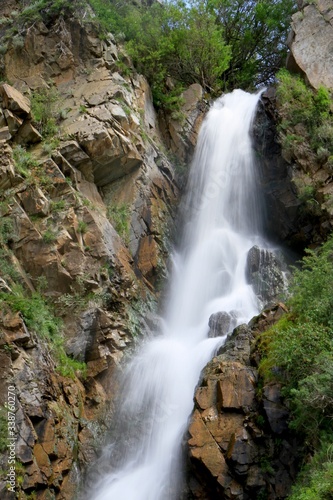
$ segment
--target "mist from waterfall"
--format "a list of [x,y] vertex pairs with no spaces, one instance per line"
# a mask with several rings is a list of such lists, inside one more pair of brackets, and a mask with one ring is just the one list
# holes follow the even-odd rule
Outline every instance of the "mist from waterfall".
[[89,493],[89,500],[179,500],[182,471],[181,447],[189,416],[193,408],[193,394],[202,370],[224,338],[208,338],[208,321],[211,314],[220,311],[230,313],[233,319],[232,328],[249,320],[259,312],[260,304],[252,288],[246,281],[246,260],[249,249],[261,241],[261,210],[258,203],[256,174],[251,145],[250,130],[259,96],[236,90],[216,100],[202,126],[189,178],[187,193],[182,203],[185,222],[179,250],[172,255],[173,267],[166,306],[162,323],[162,331],[146,342],[128,365],[124,376],[125,386],[121,389],[124,400],[117,418],[118,422],[124,421],[130,436],[124,431],[113,444],[106,448],[103,460],[107,462],[109,453],[111,462],[116,458],[118,462],[109,473],[104,475]]

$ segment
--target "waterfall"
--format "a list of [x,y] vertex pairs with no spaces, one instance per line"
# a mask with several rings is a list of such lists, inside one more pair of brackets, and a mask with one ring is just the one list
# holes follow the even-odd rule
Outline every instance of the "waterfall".
[[233,326],[249,321],[259,310],[258,299],[246,279],[246,263],[248,250],[260,241],[260,207],[258,203],[256,175],[249,132],[259,96],[236,90],[217,100],[209,112],[202,126],[189,178],[187,194],[183,202],[183,212],[186,216],[180,249],[172,255],[173,267],[166,309],[163,318],[162,332],[146,342],[128,366],[126,372],[126,386],[123,390],[124,399],[118,421],[126,420],[132,439],[125,432],[117,438],[119,442],[108,448],[109,454],[118,459],[118,464],[95,485],[88,498],[96,500],[178,500],[182,466],[181,443],[193,405],[193,393],[202,370],[224,338],[208,338],[208,323],[210,315],[219,311],[228,312],[233,319]]

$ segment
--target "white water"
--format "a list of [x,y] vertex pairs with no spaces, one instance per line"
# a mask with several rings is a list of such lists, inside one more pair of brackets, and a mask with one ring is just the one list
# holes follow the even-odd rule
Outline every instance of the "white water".
[[[259,97],[238,90],[219,99],[210,111],[202,127],[190,175],[188,192],[183,209],[189,213],[180,251],[173,255],[173,269],[168,302],[163,322],[163,333],[145,344],[129,365],[126,373],[127,386],[124,392],[125,399],[119,419],[126,418],[136,435],[136,442],[123,447],[120,463],[111,473],[104,476],[88,497],[96,500],[177,500],[180,494],[177,488],[181,474],[181,442],[193,404],[193,394],[201,371],[223,339],[207,338],[209,316],[218,311],[233,311],[237,325],[246,322],[258,313],[259,303],[251,287],[245,281],[245,267],[247,252],[258,240],[260,225],[259,209],[256,198],[256,185],[249,130]],[[111,446],[110,455],[115,450]]]

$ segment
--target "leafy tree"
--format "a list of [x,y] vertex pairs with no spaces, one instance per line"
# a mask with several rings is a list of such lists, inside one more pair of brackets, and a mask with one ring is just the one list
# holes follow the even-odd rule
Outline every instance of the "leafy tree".
[[231,47],[231,59],[229,68],[221,76],[227,88],[233,88],[237,87],[248,88],[271,82],[274,78],[276,72],[284,63],[287,50],[286,40],[290,27],[291,14],[296,10],[296,1],[290,0],[207,0],[210,11],[215,14],[217,23],[221,25],[223,30],[225,43]]
[[[127,36],[129,40],[126,46],[138,70],[146,75],[151,84],[156,104],[172,108],[182,87],[195,83],[200,83],[206,90],[215,92],[221,88],[220,76],[229,65],[230,55],[230,50],[224,42],[221,26],[217,25],[214,18],[203,2],[195,1],[188,3],[176,1],[162,5],[155,3],[150,8],[132,9],[127,16],[128,25],[127,30]],[[172,80],[171,87],[166,84],[168,78]]]
[[171,108],[178,104],[177,97],[184,86],[197,82],[214,95],[228,88],[241,87],[247,89],[271,81],[275,73],[280,67],[286,52],[285,40],[289,29],[290,17],[294,7],[294,0],[206,0],[168,0],[161,4],[156,2],[137,5],[126,2],[115,2],[111,0],[89,0],[91,5],[104,28],[124,37],[126,41],[126,47],[138,70],[146,76],[152,86],[155,103],[166,108]]

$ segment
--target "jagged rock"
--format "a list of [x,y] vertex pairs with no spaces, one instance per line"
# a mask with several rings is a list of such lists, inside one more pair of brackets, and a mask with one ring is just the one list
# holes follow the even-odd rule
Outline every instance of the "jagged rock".
[[15,136],[15,141],[16,143],[25,145],[30,144],[34,144],[42,141],[42,137],[41,135],[33,126],[30,121],[24,121],[23,125],[19,128]]
[[210,330],[208,334],[210,338],[214,337],[223,336],[230,332],[232,323],[235,319],[233,315],[226,312],[218,312],[211,315],[209,319],[209,324]]
[[0,142],[7,141],[11,139],[11,137],[12,137],[8,126],[7,126],[0,128]]
[[71,166],[77,169],[83,173],[87,181],[93,182],[93,177],[91,161],[89,157],[82,149],[76,141],[73,140],[62,143],[59,149],[59,153],[66,159]]
[[12,150],[8,143],[6,143],[1,145],[0,152],[0,189],[5,190],[18,184],[22,181],[22,177],[18,174],[15,171],[13,163]]
[[85,151],[92,161],[92,165],[94,181],[97,186],[103,186],[108,184],[116,179],[124,176],[130,173],[142,164],[143,159],[136,147],[129,138],[114,129],[106,128],[96,119],[90,117],[85,120],[75,123],[67,129],[72,133],[75,133],[81,147]]
[[246,273],[248,281],[253,287],[255,292],[264,304],[271,303],[277,300],[281,294],[285,291],[285,280],[281,263],[273,252],[266,249],[259,248],[258,246],[253,246],[249,251],[247,257],[247,266]]
[[29,99],[24,96],[17,90],[13,87],[7,84],[2,84],[0,87],[0,94],[2,98],[2,108],[9,110],[20,117],[24,118],[29,117],[31,108]]
[[333,52],[332,48],[333,32],[333,4],[332,0],[318,0],[320,1],[303,6],[301,10],[293,15],[292,22],[293,35],[290,39],[291,56],[289,57],[288,66],[291,70],[297,68],[306,75],[306,77],[312,86],[317,89],[321,84],[329,88],[333,88]]
[[169,146],[176,155],[183,161],[189,161],[193,153],[195,145],[197,141],[198,134],[204,115],[207,110],[203,102],[203,88],[198,84],[193,84],[182,93],[181,97],[184,101],[177,116],[161,119],[162,126],[162,130]]
[[47,199],[40,188],[36,187],[32,187],[19,195],[23,206],[25,210],[29,215],[33,215],[46,216],[49,211],[49,203]]
[[[279,387],[275,384],[264,386],[263,408],[256,392],[258,376],[257,369],[250,364],[255,357],[251,352],[254,342],[254,336],[279,318],[281,307],[276,306],[253,320],[250,327],[243,325],[236,329],[220,350],[218,355],[204,368],[202,380],[195,391],[195,409],[191,418],[189,428],[188,450],[190,474],[189,488],[193,497],[198,499],[215,498],[233,499],[254,498],[266,494],[273,500],[286,497],[297,472],[297,449],[294,438],[287,427],[288,412],[282,401]],[[274,472],[274,476],[270,475],[265,468],[269,463]],[[276,444],[276,436],[283,439],[281,446]]]
[[263,393],[263,404],[266,415],[267,415],[268,421],[273,432],[277,434],[281,434],[288,429],[288,412],[286,408],[283,404],[280,387],[276,384],[275,384],[265,386]]
[[16,133],[23,123],[22,119],[16,116],[10,111],[6,108],[4,111],[4,116],[6,120],[9,130],[9,131],[12,136]]
[[261,189],[263,193],[264,218],[266,231],[270,234],[293,247],[304,247],[306,240],[306,236],[303,229],[304,225],[304,220],[301,215],[301,201],[297,198],[292,182],[294,170],[282,156],[281,147],[277,140],[276,123],[277,119],[275,90],[271,88],[262,95],[262,100],[259,104],[254,123],[253,131],[254,139],[254,147],[256,151],[260,175]]

